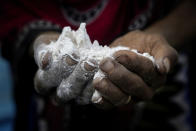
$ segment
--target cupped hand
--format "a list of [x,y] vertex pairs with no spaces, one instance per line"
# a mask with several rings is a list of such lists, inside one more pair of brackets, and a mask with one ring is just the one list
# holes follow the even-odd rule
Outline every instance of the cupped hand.
[[140,53],[148,53],[154,57],[154,62],[147,58],[130,51],[119,51],[114,54],[114,60],[109,58],[105,59],[101,62],[99,66],[102,71],[106,74],[107,78],[98,78],[93,81],[93,87],[102,95],[102,99],[99,103],[95,103],[100,107],[104,107],[108,108],[121,105],[127,104],[130,100],[130,98],[140,100],[148,100],[152,98],[154,93],[155,89],[159,88],[164,82],[168,73],[170,72],[172,68],[175,64],[177,60],[177,54],[176,50],[171,47],[163,36],[156,34],[149,34],[145,32],[139,31],[133,31],[115,40],[111,45],[111,47],[119,46],[119,45],[128,47],[131,49],[136,49]]
[[[78,56],[74,53],[70,54],[61,48],[57,47],[60,46],[60,47],[64,45],[56,45],[52,49],[48,48],[48,44],[52,41],[56,41],[58,39],[59,35],[60,34],[54,33],[46,33],[41,35],[35,40],[34,45],[34,54],[35,60],[39,68],[35,76],[34,82],[36,91],[41,94],[48,94],[52,96],[53,96],[57,103],[58,102],[63,103],[68,101],[74,99],[80,104],[87,104],[91,101],[91,96],[94,91],[91,85],[92,81],[93,76],[96,69],[96,63],[92,60],[87,62],[85,61],[79,61],[79,56]],[[90,65],[89,66],[89,62],[94,63]],[[62,54],[58,52],[63,52],[63,54]]]

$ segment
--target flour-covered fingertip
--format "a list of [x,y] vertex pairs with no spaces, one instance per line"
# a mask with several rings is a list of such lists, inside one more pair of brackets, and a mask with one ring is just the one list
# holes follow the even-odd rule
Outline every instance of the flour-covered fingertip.
[[79,62],[77,61],[70,56],[71,55],[66,55],[65,60],[66,63],[70,66],[71,66],[75,65]]
[[98,91],[96,89],[93,94],[91,99],[92,103],[96,103],[96,104],[101,102],[103,98],[102,97]]

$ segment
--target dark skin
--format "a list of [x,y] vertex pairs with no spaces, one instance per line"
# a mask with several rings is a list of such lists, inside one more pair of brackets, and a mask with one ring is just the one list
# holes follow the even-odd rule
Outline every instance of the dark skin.
[[[147,52],[153,56],[155,60],[155,65],[148,59],[142,56],[140,56],[132,52],[128,51],[120,51],[114,54],[115,60],[110,59],[108,58],[102,61],[100,65],[100,69],[107,74],[107,78],[101,80],[95,79],[93,83],[94,88],[100,92],[106,98],[102,100],[102,104],[106,103],[112,103],[111,106],[116,105],[116,103],[121,103],[120,105],[126,104],[126,101],[121,101],[121,98],[124,96],[132,96],[132,98],[136,98],[140,100],[147,100],[151,99],[154,93],[154,90],[164,83],[167,74],[175,63],[177,59],[177,53],[167,42],[162,36],[157,35],[153,35],[140,31],[135,31],[127,34],[121,37],[112,43],[111,46],[123,45],[131,48],[132,49],[136,49],[142,53]],[[117,89],[121,89],[114,94],[112,93],[108,93],[113,89]],[[113,94],[116,101],[112,97],[108,97],[107,94]],[[138,44],[132,44],[136,42]],[[118,93],[123,95],[117,95]],[[116,98],[117,96],[120,98]]]
[[[188,0],[182,2],[170,15],[163,19],[157,22],[145,30],[143,31],[136,31],[128,33],[114,41],[110,46],[115,46],[120,45],[129,47],[133,49],[137,49],[140,53],[146,52],[150,53],[155,58],[155,62],[157,66],[154,67],[151,61],[143,57],[136,55],[132,52],[122,51],[118,52],[114,55],[116,59],[115,60],[107,59],[103,60],[100,65],[100,69],[107,74],[107,78],[100,80],[98,79],[93,81],[93,86],[101,93],[104,98],[98,105],[99,106],[110,108],[114,106],[121,101],[120,105],[127,104],[121,100],[124,96],[129,95],[142,100],[147,100],[151,99],[154,93],[155,89],[160,87],[164,82],[167,74],[171,71],[177,60],[177,53],[174,48],[179,49],[186,42],[192,39],[196,32],[196,16],[195,1]],[[113,93],[112,90],[120,89],[118,93],[117,92]],[[120,94],[122,95],[115,95]]]
[[[152,98],[156,89],[160,87],[164,82],[168,73],[172,70],[177,60],[177,53],[174,48],[178,49],[186,42],[192,39],[196,32],[196,7],[195,1],[188,0],[184,0],[177,8],[166,17],[159,21],[158,21],[143,31],[136,31],[130,32],[120,37],[111,43],[110,47],[114,47],[119,45],[128,47],[131,49],[137,49],[141,53],[146,52],[153,56],[155,60],[155,65],[148,59],[144,57],[135,54],[135,53],[127,51],[120,51],[114,54],[115,60],[107,58],[102,61],[99,66],[101,70],[107,74],[107,78],[101,79],[95,79],[93,82],[93,87],[101,93],[103,100],[96,104],[96,105],[104,109],[109,108],[116,106],[121,106],[127,104],[127,100],[130,95],[132,99],[136,98],[140,100],[148,100]],[[47,33],[41,35],[41,40],[44,39],[51,39]],[[46,55],[46,63],[48,57]],[[90,67],[89,65],[86,66]]]

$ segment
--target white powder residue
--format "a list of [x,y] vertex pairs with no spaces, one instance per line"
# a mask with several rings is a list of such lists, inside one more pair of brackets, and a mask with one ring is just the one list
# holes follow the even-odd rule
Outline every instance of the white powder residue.
[[100,78],[105,78],[106,77],[104,73],[105,72],[103,72],[99,69],[95,74],[93,79]]
[[155,61],[154,60],[153,56],[152,56],[148,53],[139,53],[136,49],[132,49],[130,50],[138,55],[143,56],[151,60],[153,63],[153,65]]
[[108,46],[103,46],[99,45],[97,41],[94,41],[91,47],[92,48],[81,48],[79,49],[81,60],[94,60],[99,64],[101,60],[105,59],[103,58],[111,57],[112,59],[112,55],[116,52],[120,50],[129,50],[129,48],[125,47],[121,47],[121,46],[113,48],[109,48]]
[[[137,52],[137,50],[133,49],[131,49],[131,50],[127,47],[120,46],[111,48],[107,46],[103,46],[99,45],[98,41],[95,40],[92,44],[89,37],[89,36],[86,31],[86,27],[85,29],[86,24],[82,22],[78,30],[77,31],[71,30],[71,28],[70,27],[66,27],[64,28],[62,33],[59,38],[56,42],[52,42],[46,47],[50,50],[52,50],[53,54],[53,61],[58,61],[62,56],[66,54],[71,56],[74,60],[81,61],[85,61],[94,60],[99,64],[101,60],[108,57],[112,58],[114,57],[112,57],[115,52],[122,50],[129,50],[137,54],[145,57],[148,58],[154,63],[154,58],[147,53],[143,53],[143,54]],[[100,71],[96,74],[94,78],[98,77],[102,77],[105,75]],[[79,59],[76,59],[72,57],[72,55],[73,53],[80,57]]]
[[[48,81],[58,81],[58,83],[54,83],[57,85],[61,83],[62,79],[63,79],[70,75],[70,74],[74,69],[73,65],[72,68],[65,63],[61,62],[64,57],[68,55],[75,60],[79,62],[79,63],[83,61],[87,62],[90,66],[95,66],[94,63],[90,62],[92,60],[97,61],[95,62],[99,65],[101,61],[105,58],[110,57],[108,58],[113,58],[113,54],[118,51],[123,50],[131,51],[141,56],[143,56],[147,58],[153,62],[154,64],[154,57],[147,53],[143,53],[143,54],[139,53],[134,49],[130,49],[127,47],[120,46],[111,48],[107,46],[103,46],[99,45],[98,41],[94,40],[93,44],[90,40],[89,36],[86,31],[86,27],[85,29],[86,24],[82,22],[78,30],[74,31],[69,27],[65,27],[62,32],[57,41],[56,42],[52,42],[46,46],[40,49],[44,51],[40,51],[36,57],[36,59],[41,57],[41,54],[47,51],[52,52],[52,63],[51,67],[48,71],[44,71],[46,75],[43,75],[44,79],[46,79],[50,78],[51,80]],[[98,70],[94,75],[94,79],[98,77],[102,78],[106,77],[104,73],[99,69]],[[100,95],[97,91],[93,94],[99,102],[101,98],[97,98],[98,96],[100,97]],[[73,57],[73,53],[74,54],[79,57],[77,58]],[[61,69],[59,68],[63,68],[63,70]],[[53,74],[54,78],[52,76]]]
[[98,103],[101,102],[102,98],[102,97],[98,91],[96,90],[95,90],[92,97],[91,101],[94,103]]

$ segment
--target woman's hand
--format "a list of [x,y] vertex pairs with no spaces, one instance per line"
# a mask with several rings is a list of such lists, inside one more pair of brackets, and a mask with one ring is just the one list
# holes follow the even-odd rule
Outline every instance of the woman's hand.
[[98,78],[93,81],[93,87],[101,94],[103,98],[97,105],[99,106],[108,108],[109,107],[123,105],[130,101],[130,95],[133,99],[136,98],[142,100],[146,100],[151,99],[154,93],[154,89],[158,88],[162,84],[164,83],[166,76],[170,71],[175,64],[177,60],[177,53],[167,42],[161,35],[155,34],[150,34],[140,31],[133,31],[121,37],[114,41],[111,45],[112,47],[120,45],[129,47],[131,49],[136,49],[140,53],[148,53],[154,57],[155,61],[154,63],[147,58],[136,54],[136,53],[128,51],[120,51],[114,54],[115,60],[109,59],[104,59],[99,66],[102,71],[106,73],[107,78],[100,79]]
[[[38,93],[43,94],[54,94],[50,96],[54,96],[58,102],[66,102],[70,100],[75,98],[78,103],[81,104],[87,104],[91,101],[91,96],[94,91],[92,87],[92,85],[87,83],[92,80],[93,75],[96,68],[84,61],[77,61],[79,60],[79,56],[78,56],[74,53],[70,54],[64,50],[62,50],[63,46],[64,45],[55,45],[52,49],[47,46],[51,41],[55,41],[59,38],[59,34],[55,33],[51,32],[53,33],[45,33],[41,35],[35,40],[34,45],[34,54],[35,60],[39,68],[35,76],[35,88]],[[97,64],[92,60],[91,62],[95,65]],[[58,52],[63,52],[63,54],[62,54]]]

